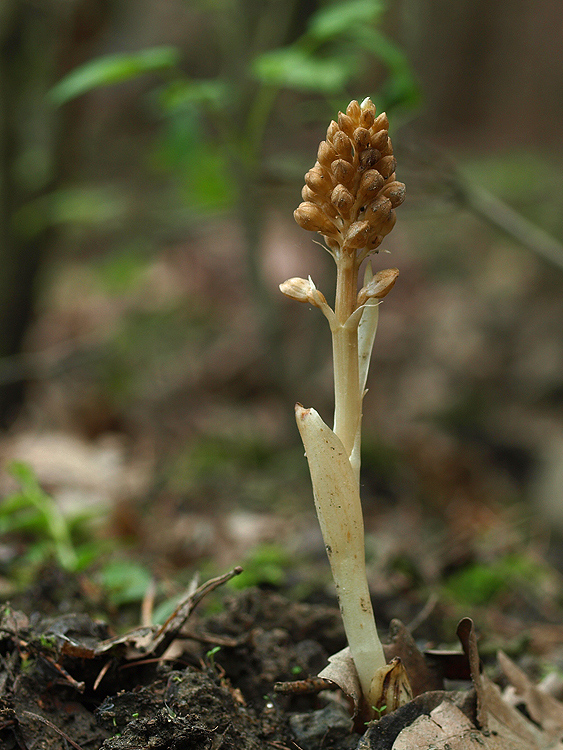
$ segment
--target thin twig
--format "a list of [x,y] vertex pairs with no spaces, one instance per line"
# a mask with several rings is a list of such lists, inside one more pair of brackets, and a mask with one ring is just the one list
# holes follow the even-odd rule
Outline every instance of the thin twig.
[[525,247],[538,255],[551,264],[563,271],[563,244],[551,235],[530,221],[499,198],[480,187],[463,182],[460,177],[459,183],[461,196],[471,210],[494,226],[502,230]]
[[274,683],[274,690],[276,693],[291,694],[308,694],[317,693],[326,690],[334,690],[338,689],[338,685],[331,680],[316,676],[317,677],[311,677],[301,680],[289,682],[278,682]]
[[412,634],[430,615],[436,606],[439,600],[437,594],[432,593],[423,607],[407,626],[407,630]]
[[30,718],[35,719],[41,722],[52,729],[56,732],[62,737],[76,750],[84,750],[79,744],[75,742],[62,730],[50,721],[39,715],[23,709],[22,714],[27,716]]
[[205,632],[196,633],[188,630],[182,630],[182,638],[193,640],[201,643],[213,645],[218,645],[223,647],[232,648],[239,646],[247,640],[249,636],[249,632],[240,637],[233,637],[223,636]]
[[96,691],[103,678],[107,672],[111,664],[112,660],[110,659],[104,664],[99,673],[93,685],[93,691]]
[[141,626],[149,627],[153,624],[152,620],[153,616],[154,606],[156,591],[156,585],[155,580],[151,578],[145,592],[141,605]]
[[194,592],[190,592],[188,596],[177,606],[175,610],[156,633],[146,650],[147,655],[162,655],[177,636],[184,624],[198,604],[206,595],[242,572],[242,568],[238,566],[225,574],[209,580],[197,588]]
[[85,684],[83,681],[79,681],[74,678],[53,658],[39,651],[38,654],[41,658],[48,662],[63,678],[69,684],[80,693],[84,692],[85,688]]
[[13,639],[18,648],[19,649],[30,650],[53,667],[71,686],[79,692],[84,692],[85,684],[83,681],[78,681],[74,678],[52,657],[40,649],[36,644],[14,637]]

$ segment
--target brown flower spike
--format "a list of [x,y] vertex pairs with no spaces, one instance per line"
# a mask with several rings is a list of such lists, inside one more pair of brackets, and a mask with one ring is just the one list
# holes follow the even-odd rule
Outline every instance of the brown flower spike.
[[348,106],[345,113],[339,112],[338,122],[332,121],[328,127],[326,139],[319,146],[315,166],[306,173],[302,196],[304,201],[294,212],[295,221],[303,228],[321,233],[333,254],[347,253],[356,255],[358,264],[367,256],[377,250],[384,238],[393,228],[396,218],[394,209],[404,201],[405,185],[395,179],[396,162],[388,133],[389,123],[385,112],[376,117],[375,107],[369,98],[360,104],[354,100]]

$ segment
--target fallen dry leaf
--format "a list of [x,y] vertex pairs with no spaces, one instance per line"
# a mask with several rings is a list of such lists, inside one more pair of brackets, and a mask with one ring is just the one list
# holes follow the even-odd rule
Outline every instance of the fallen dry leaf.
[[346,647],[328,658],[329,664],[317,675],[321,678],[329,680],[337,685],[353,702],[355,716],[359,713],[362,700],[362,693],[358,677],[349,647]]
[[391,639],[391,644],[384,644],[384,650],[387,661],[391,661],[395,656],[400,658],[406,670],[412,691],[414,696],[430,691],[443,690],[443,681],[440,674],[429,666],[428,662],[418,648],[412,634],[400,620],[395,619],[390,622],[389,635]]
[[384,717],[367,731],[359,745],[357,750],[464,750],[563,750],[563,704],[539,690],[517,666],[503,654],[499,654],[499,663],[531,720],[502,696],[499,688],[481,670],[474,624],[469,618],[460,621],[457,632],[469,667],[473,689],[464,693],[437,691],[424,693],[392,714]]
[[548,733],[552,733],[557,737],[561,737],[563,724],[563,703],[537,688],[520,668],[503,652],[499,652],[497,656],[500,667],[510,683],[515,695],[519,698],[519,702],[524,704],[529,716]]

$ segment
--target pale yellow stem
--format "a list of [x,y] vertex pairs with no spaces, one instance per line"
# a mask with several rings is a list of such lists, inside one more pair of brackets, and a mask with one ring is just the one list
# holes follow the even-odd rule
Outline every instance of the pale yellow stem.
[[356,259],[352,254],[342,254],[337,260],[337,276],[335,310],[335,322],[332,328],[335,399],[334,432],[341,440],[350,459],[354,447],[362,406],[362,395],[360,391],[358,353],[358,336],[357,325],[345,325],[356,308],[358,271]]

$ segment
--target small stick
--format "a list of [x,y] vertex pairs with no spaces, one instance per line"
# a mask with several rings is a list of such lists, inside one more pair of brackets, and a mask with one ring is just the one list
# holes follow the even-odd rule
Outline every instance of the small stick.
[[37,646],[22,639],[14,638],[15,642],[19,648],[31,650],[53,667],[57,671],[59,672],[64,679],[68,683],[79,692],[84,692],[85,684],[83,681],[78,681],[69,674],[54,658],[47,654],[42,652]]
[[37,714],[23,709],[22,714],[41,722],[47,726],[52,729],[62,737],[76,750],[84,750],[79,744],[75,742],[62,730],[50,721],[43,717]]
[[103,678],[107,672],[112,662],[111,658],[104,664],[99,673],[93,685],[93,690],[96,691]]
[[154,580],[152,577],[146,589],[141,605],[141,626],[149,627],[153,624],[152,620],[156,590],[156,585]]
[[411,632],[411,634],[428,618],[436,606],[439,600],[438,596],[434,593],[432,593],[423,607],[407,626],[407,630]]
[[339,688],[333,681],[324,678],[318,677],[311,677],[301,680],[289,682],[278,682],[274,684],[274,691],[278,693],[289,694],[300,694],[317,693],[326,690],[335,690]]
[[75,689],[80,693],[84,692],[85,688],[85,683],[82,681],[78,681],[69,674],[61,665],[56,662],[56,660],[49,656],[40,652],[39,651],[39,656],[50,664],[63,678],[67,682]]
[[238,566],[236,568],[218,577],[211,579],[203,584],[190,594],[178,605],[174,611],[156,633],[146,651],[147,656],[148,654],[160,655],[164,653],[168,647],[177,636],[184,624],[200,601],[209,593],[225,583],[242,572],[242,567]]

